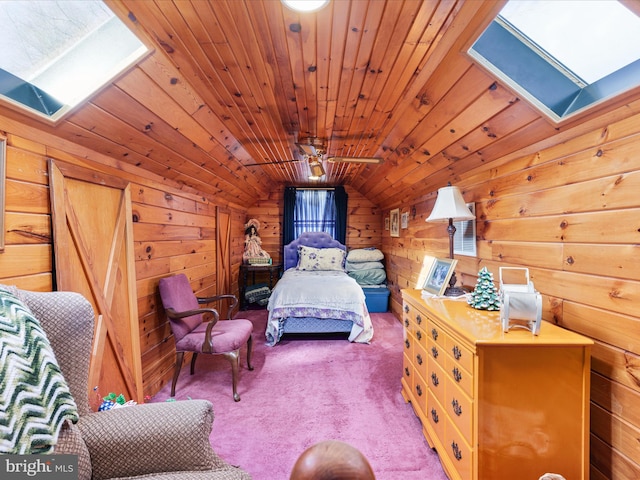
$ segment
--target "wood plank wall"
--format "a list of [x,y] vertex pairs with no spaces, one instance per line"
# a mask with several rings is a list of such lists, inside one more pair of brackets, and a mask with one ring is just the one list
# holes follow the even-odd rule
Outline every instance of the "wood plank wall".
[[[176,356],[169,325],[163,311],[157,289],[159,278],[182,271],[188,276],[195,291],[203,296],[216,294],[216,205],[202,197],[159,182],[147,179],[142,175],[134,177],[119,170],[93,164],[101,171],[130,179],[132,183],[132,204],[134,227],[134,243],[144,395],[154,395],[171,377]],[[21,288],[38,291],[50,291],[54,289],[52,241],[47,159],[52,158],[91,167],[90,162],[33,140],[8,132],[2,132],[7,139],[7,179],[6,183],[5,250],[0,256],[0,283],[17,285]],[[238,293],[237,277],[243,249],[245,211],[235,206],[224,205],[230,210],[232,219],[232,249],[233,293]],[[86,151],[87,157],[91,157],[93,152]]]
[[[631,113],[627,118],[579,134],[546,139],[539,148],[534,145],[493,161],[485,168],[461,175],[457,183],[467,202],[475,201],[478,257],[458,256],[457,276],[472,289],[475,285],[478,270],[486,266],[498,281],[499,266],[527,267],[537,290],[543,294],[543,318],[593,339],[591,390],[591,480],[640,478],[640,409],[640,206],[640,114]],[[410,219],[408,229],[400,231],[400,238],[391,238],[386,231],[381,244],[389,266],[393,311],[401,315],[401,288],[415,288],[424,254],[448,258],[448,239],[445,223],[425,223],[434,205],[436,193],[430,192],[384,210],[383,215],[388,216],[390,208],[416,212]]]

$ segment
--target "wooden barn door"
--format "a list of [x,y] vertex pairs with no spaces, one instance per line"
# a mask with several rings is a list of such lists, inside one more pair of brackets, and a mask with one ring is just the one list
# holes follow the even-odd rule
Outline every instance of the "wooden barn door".
[[[218,207],[216,209],[216,233],[217,237],[216,254],[216,272],[217,294],[223,294],[232,293],[231,286],[232,286],[231,275],[231,216],[229,210]],[[228,302],[220,302],[221,304],[216,307],[222,318],[226,318],[228,313]]]
[[90,394],[93,409],[99,405],[101,397],[111,392],[124,394],[127,399],[142,402],[141,362],[134,263],[130,187],[127,181],[63,162],[49,161],[56,282],[58,290],[74,291],[82,294],[92,303],[96,316],[93,351],[90,369],[89,389],[98,386],[97,394]]

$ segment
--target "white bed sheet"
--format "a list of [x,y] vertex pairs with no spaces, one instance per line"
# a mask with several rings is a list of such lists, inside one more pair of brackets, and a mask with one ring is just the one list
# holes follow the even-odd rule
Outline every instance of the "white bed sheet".
[[354,321],[349,337],[350,342],[369,343],[373,335],[373,326],[366,305],[364,292],[355,280],[342,271],[300,271],[293,268],[285,271],[273,290],[267,307],[269,314],[266,331],[267,344],[274,345],[278,342],[281,335],[281,326],[284,319],[292,316],[301,317],[334,318]]

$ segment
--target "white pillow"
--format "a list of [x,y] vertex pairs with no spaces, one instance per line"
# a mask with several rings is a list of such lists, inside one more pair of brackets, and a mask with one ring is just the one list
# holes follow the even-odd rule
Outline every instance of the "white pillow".
[[345,251],[338,248],[325,248],[321,249],[304,246],[298,246],[298,263],[297,270],[314,271],[322,271],[331,270],[344,271],[344,267]]
[[349,251],[346,259],[350,262],[362,262],[381,261],[384,257],[383,253],[377,248],[369,247],[371,248],[354,249]]

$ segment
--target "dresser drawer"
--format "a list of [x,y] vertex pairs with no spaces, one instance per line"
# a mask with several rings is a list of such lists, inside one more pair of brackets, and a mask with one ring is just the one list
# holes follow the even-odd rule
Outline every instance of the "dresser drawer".
[[445,331],[436,323],[430,319],[426,324],[426,332],[429,338],[429,341],[436,345],[443,353],[446,348],[445,337],[447,336]]
[[473,372],[473,363],[474,355],[472,351],[458,341],[446,334],[445,339],[445,348],[448,354],[465,369],[470,372]]
[[447,421],[446,414],[441,404],[434,395],[432,390],[429,390],[428,394],[427,403],[428,412],[426,412],[427,420],[438,439],[442,439],[445,438],[445,426]]
[[413,396],[416,401],[414,404],[414,410],[420,410],[415,412],[420,416],[423,417],[427,407],[427,402],[428,390],[427,385],[425,381],[421,375],[414,370],[413,381]]
[[406,393],[413,393],[413,384],[414,368],[409,356],[406,351],[403,355],[402,385]]
[[413,347],[415,343],[415,339],[413,335],[410,330],[405,328],[403,331],[403,343],[404,353],[409,356],[409,358],[413,359]]
[[429,334],[426,348],[429,359],[439,364],[443,369],[446,368],[446,351],[444,346],[433,340],[433,338]]
[[474,478],[473,473],[473,456],[475,452],[467,443],[450,421],[446,421],[445,432],[443,445],[447,455],[450,459],[460,479],[465,480]]
[[439,401],[442,405],[447,400],[445,388],[447,376],[441,366],[434,360],[430,357],[427,367],[427,376],[425,380],[428,382],[429,389]]
[[408,330],[416,339],[419,342],[426,346],[426,338],[424,338],[423,323],[422,317],[414,306],[408,303],[405,303],[403,309],[404,314],[403,317],[403,324],[406,330]]
[[425,332],[425,331],[422,327],[415,324],[415,329],[414,334],[417,342],[425,349],[427,348],[428,340],[428,336]]
[[425,379],[427,379],[427,367],[428,357],[425,349],[416,341],[413,348],[413,360],[414,366],[416,370]]
[[474,398],[474,388],[473,375],[468,371],[450,355],[445,355],[445,365],[444,370],[453,383],[461,387],[469,397]]
[[450,419],[457,427],[467,441],[472,444],[473,424],[473,419],[474,415],[473,408],[473,402],[451,379],[447,378],[446,385],[446,399],[443,405]]

